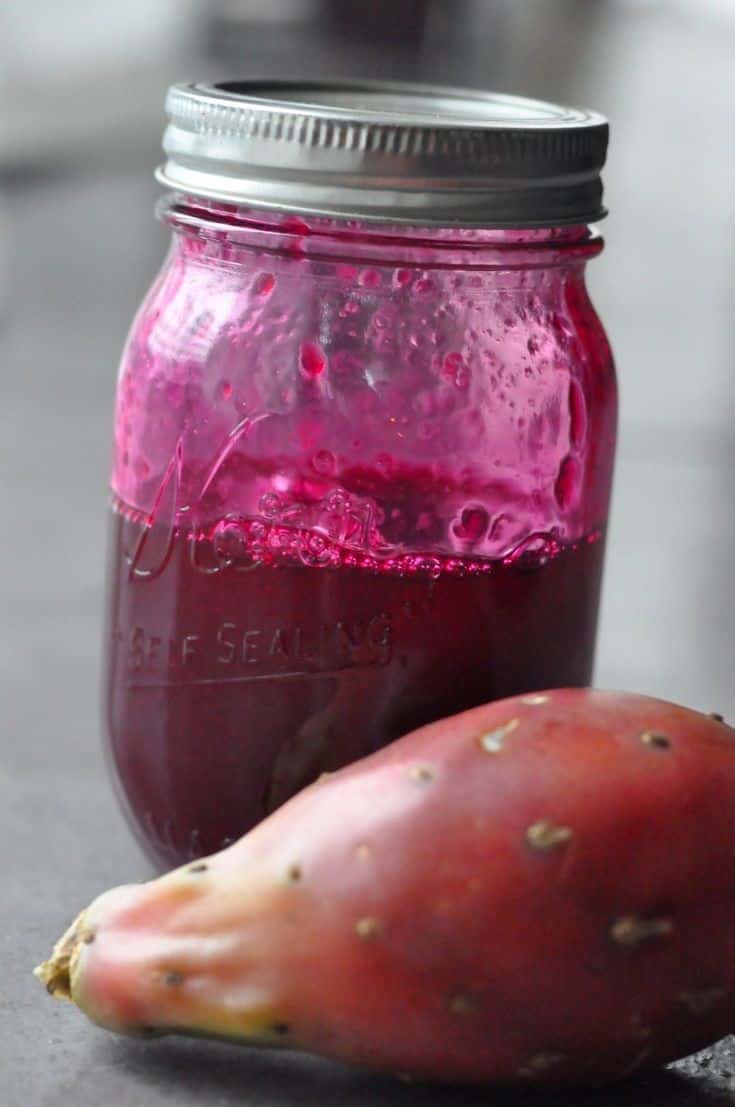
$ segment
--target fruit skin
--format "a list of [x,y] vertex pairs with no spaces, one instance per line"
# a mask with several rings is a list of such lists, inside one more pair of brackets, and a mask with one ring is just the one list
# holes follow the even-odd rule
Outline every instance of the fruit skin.
[[692,1052],[734,1029],[735,1016],[735,731],[716,718],[643,696],[588,690],[558,690],[499,701],[435,723],[308,788],[230,848],[151,882],[109,891],[86,909],[38,973],[53,993],[68,994],[97,1023],[122,1032],[195,1032],[301,1049],[359,1064],[423,1077],[511,1085],[553,1086],[614,1080]]

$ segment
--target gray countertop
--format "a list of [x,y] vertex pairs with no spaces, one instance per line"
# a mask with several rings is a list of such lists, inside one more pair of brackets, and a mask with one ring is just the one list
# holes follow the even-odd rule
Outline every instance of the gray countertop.
[[[148,871],[117,810],[101,753],[98,701],[107,470],[115,364],[133,312],[164,251],[166,235],[153,219],[155,145],[146,137],[132,158],[89,157],[86,171],[29,178],[17,174],[0,189],[0,271],[7,275],[0,301],[3,390],[0,409],[1,611],[0,833],[7,853],[0,907],[0,1102],[5,1107],[100,1107],[333,1105],[514,1103],[514,1097],[475,1090],[410,1087],[315,1060],[170,1039],[147,1043],[115,1039],[87,1024],[70,1006],[48,1001],[30,973],[76,910],[108,885],[146,877]],[[525,91],[590,103],[612,116],[613,136],[608,183],[608,251],[592,266],[591,288],[614,341],[623,389],[621,436],[598,653],[597,683],[657,694],[735,718],[735,576],[733,310],[735,303],[735,154],[724,139],[735,94],[735,24],[708,15],[692,22],[683,3],[669,12],[600,5],[609,14],[573,75],[531,68]],[[608,1091],[559,1097],[558,1103],[680,1107],[735,1102],[735,1049],[729,1040],[671,1070]]]

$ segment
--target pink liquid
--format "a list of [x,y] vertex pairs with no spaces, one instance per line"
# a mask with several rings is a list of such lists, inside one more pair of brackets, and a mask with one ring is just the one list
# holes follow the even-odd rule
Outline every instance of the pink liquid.
[[[537,541],[505,561],[408,555],[382,561],[335,544],[322,534],[255,520],[226,521],[203,532],[151,530],[119,506],[113,515],[112,570],[107,710],[114,762],[131,822],[148,853],[161,865],[171,865],[217,849],[235,839],[317,776],[357,759],[422,724],[497,697],[545,687],[588,684],[592,666],[603,544],[595,534],[566,547]],[[470,515],[465,522],[470,531],[479,521]]]

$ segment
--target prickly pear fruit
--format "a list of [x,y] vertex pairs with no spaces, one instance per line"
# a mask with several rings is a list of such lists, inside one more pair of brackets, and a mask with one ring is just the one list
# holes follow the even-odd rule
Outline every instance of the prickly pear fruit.
[[69,996],[98,1024],[119,1031],[200,1033],[306,1050],[364,1065],[431,1078],[543,1086],[608,1080],[672,1060],[732,1030],[735,1020],[735,732],[716,718],[642,696],[583,690],[559,690],[500,701],[425,727],[380,752],[309,787],[232,847],[144,885],[119,888],[99,897],[79,918],[38,973],[52,993]]

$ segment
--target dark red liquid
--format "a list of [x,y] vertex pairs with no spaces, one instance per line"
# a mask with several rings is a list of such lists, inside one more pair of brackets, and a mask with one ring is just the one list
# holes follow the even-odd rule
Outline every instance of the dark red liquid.
[[591,675],[604,542],[591,535],[570,547],[524,556],[514,563],[437,560],[399,572],[355,567],[355,557],[339,550],[339,565],[304,565],[285,560],[263,564],[231,547],[225,558],[214,534],[149,532],[144,542],[154,570],[140,570],[143,525],[115,512],[113,525],[107,716],[114,763],[134,830],[156,862],[167,866],[215,850],[240,835],[317,776],[356,759],[424,723],[495,698],[540,688],[587,684]]

